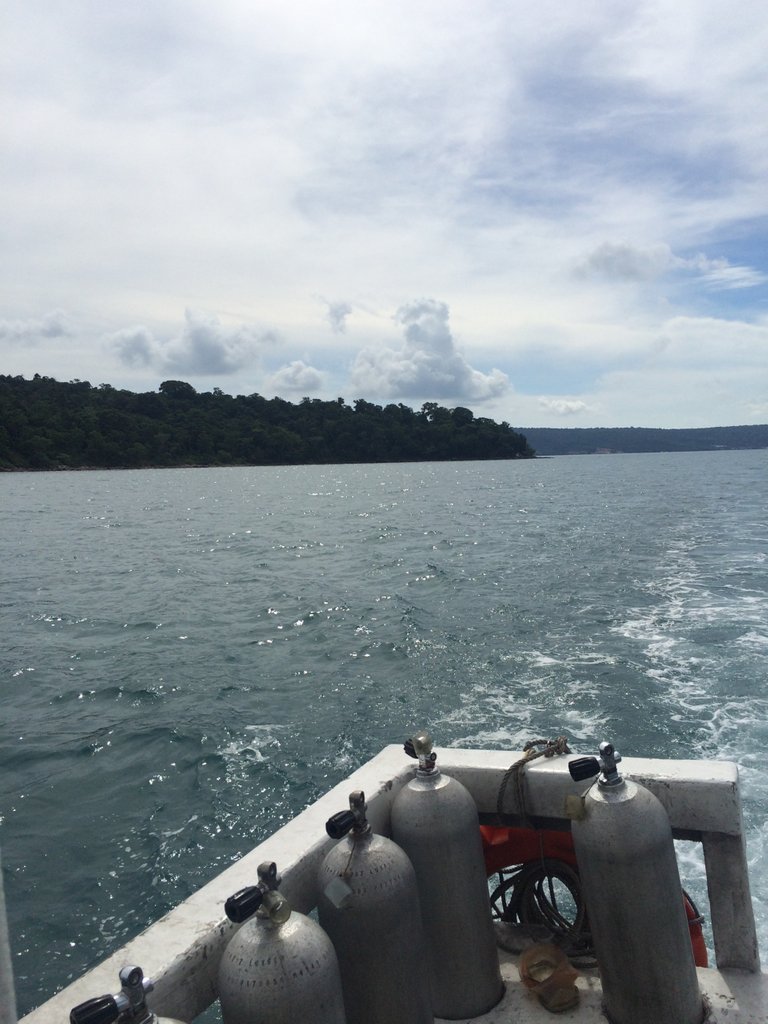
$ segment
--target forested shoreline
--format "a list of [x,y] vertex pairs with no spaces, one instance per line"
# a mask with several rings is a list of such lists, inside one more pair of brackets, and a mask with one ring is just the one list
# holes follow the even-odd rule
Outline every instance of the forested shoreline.
[[0,470],[45,470],[99,468],[137,468],[218,465],[261,465],[533,458],[535,454],[524,438],[505,422],[498,424],[463,407],[448,409],[429,401],[416,411],[402,404],[381,406],[359,399],[349,406],[342,397],[330,402],[306,397],[296,404],[277,398],[267,399],[258,394],[230,396],[218,389],[200,394],[186,381],[165,380],[157,392],[135,393],[103,384],[94,387],[87,381],[62,382],[37,374],[30,381],[21,376],[0,375]]
[[639,427],[583,428],[521,428],[527,440],[540,456],[561,455],[735,450],[768,448],[768,424],[718,427],[670,429]]
[[214,465],[262,465],[416,461],[519,459],[553,455],[728,450],[768,448],[768,425],[675,429],[626,427],[604,428],[513,428],[506,422],[497,423],[460,406],[450,409],[428,401],[417,411],[401,403],[382,406],[358,398],[350,405],[341,398],[329,401],[306,397],[297,403],[256,394],[231,396],[218,389],[200,394],[186,381],[165,380],[156,392],[136,393],[86,381],[63,382],[36,374],[30,381],[21,376],[0,375],[0,471],[115,468],[161,468]]

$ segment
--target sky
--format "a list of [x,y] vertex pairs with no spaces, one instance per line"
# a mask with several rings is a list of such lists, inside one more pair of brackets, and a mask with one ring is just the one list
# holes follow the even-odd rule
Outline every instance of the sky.
[[61,0],[6,0],[0,44],[0,373],[106,383],[133,391],[154,391],[167,379],[186,380],[201,391],[396,403],[458,405],[514,426],[707,426],[768,423],[768,11],[760,0],[579,0],[381,0]]

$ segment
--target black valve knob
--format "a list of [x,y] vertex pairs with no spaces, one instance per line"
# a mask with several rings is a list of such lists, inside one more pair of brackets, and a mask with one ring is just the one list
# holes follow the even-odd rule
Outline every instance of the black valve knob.
[[334,814],[326,823],[326,833],[333,839],[341,839],[351,830],[356,823],[358,817],[351,809]]
[[582,781],[593,777],[600,772],[600,765],[598,759],[594,757],[580,757],[569,762],[568,766],[571,777],[575,781]]
[[249,886],[239,891],[225,901],[225,912],[230,921],[236,923],[242,923],[251,917],[260,907],[264,896],[262,889],[257,886]]
[[418,756],[416,752],[413,740],[409,738],[405,742],[403,748],[405,753],[410,757],[416,759]]
[[114,996],[109,995],[93,998],[73,1008],[70,1013],[70,1024],[111,1024],[118,1019],[120,1011]]

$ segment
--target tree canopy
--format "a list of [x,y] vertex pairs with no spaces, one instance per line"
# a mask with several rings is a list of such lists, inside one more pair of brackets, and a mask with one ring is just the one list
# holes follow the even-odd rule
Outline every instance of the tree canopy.
[[530,458],[535,455],[524,437],[504,422],[500,424],[460,407],[450,410],[429,401],[418,412],[402,404],[377,405],[360,398],[348,405],[342,397],[329,401],[306,397],[296,404],[277,398],[267,399],[258,394],[230,396],[217,389],[202,394],[183,380],[162,381],[157,392],[137,393],[76,380],[67,383],[36,374],[33,379],[0,375],[0,469],[134,468],[209,465],[254,465]]

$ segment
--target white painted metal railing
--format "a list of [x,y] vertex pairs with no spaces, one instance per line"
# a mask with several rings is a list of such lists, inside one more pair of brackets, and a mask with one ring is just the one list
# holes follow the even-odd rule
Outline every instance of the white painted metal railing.
[[[315,905],[317,867],[331,844],[324,827],[329,816],[347,805],[348,795],[354,789],[364,789],[368,803],[368,818],[375,831],[388,832],[391,803],[398,789],[412,776],[413,768],[399,746],[390,746],[256,848],[108,959],[27,1016],[19,1024],[61,1024],[73,1006],[89,998],[114,990],[119,969],[126,964],[139,964],[157,985],[148,1002],[157,1013],[190,1021],[202,1012],[216,999],[215,980],[220,956],[235,927],[224,917],[225,898],[256,879],[258,864],[265,860],[276,860],[283,879],[281,888],[296,910],[307,912]],[[717,965],[719,970],[759,971],[760,967],[747,870],[736,765],[724,762],[683,761],[624,758],[621,773],[649,787],[666,808],[676,835],[701,841],[703,846]],[[506,769],[522,755],[511,751],[462,750],[445,748],[439,750],[438,767],[462,781],[474,796],[482,816],[495,814],[499,786]],[[532,816],[563,828],[565,795],[583,792],[586,784],[571,782],[565,757],[535,761],[525,769],[526,810]]]
[[0,857],[0,1024],[16,1024],[16,1006],[13,983],[10,948],[7,925],[2,869],[2,862]]

